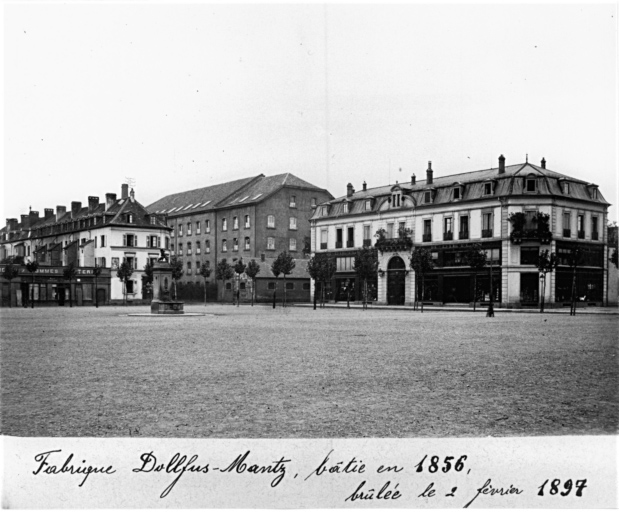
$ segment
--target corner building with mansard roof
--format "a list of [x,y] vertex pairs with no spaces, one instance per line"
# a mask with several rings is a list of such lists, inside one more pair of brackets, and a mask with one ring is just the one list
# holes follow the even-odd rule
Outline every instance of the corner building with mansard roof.
[[[545,303],[560,306],[570,302],[574,274],[569,262],[572,249],[577,246],[582,256],[576,271],[576,294],[581,305],[608,305],[617,303],[616,289],[608,286],[607,203],[595,184],[546,169],[545,159],[539,166],[528,162],[508,166],[501,154],[497,168],[436,177],[430,161],[424,180],[419,180],[413,175],[410,182],[372,188],[364,184],[358,192],[349,183],[346,195],[318,205],[311,221],[311,237],[313,253],[328,253],[336,258],[337,272],[325,291],[329,299],[335,301],[362,300],[361,284],[356,277],[353,266],[355,253],[363,246],[378,247],[379,267],[377,277],[369,282],[370,298],[381,304],[403,305],[414,303],[416,289],[418,299],[427,304],[443,305],[473,303],[477,281],[476,301],[489,302],[491,287],[495,303],[508,307],[531,307],[539,305],[541,288],[537,263],[539,252],[546,249],[557,254],[559,265],[546,279]],[[431,252],[434,268],[425,277],[423,291],[410,265],[411,249],[421,246]],[[485,268],[475,271],[465,264],[464,254],[472,244],[481,244],[489,262]],[[313,292],[320,293],[321,283],[312,283]],[[382,240],[377,244],[376,232],[384,230]]]

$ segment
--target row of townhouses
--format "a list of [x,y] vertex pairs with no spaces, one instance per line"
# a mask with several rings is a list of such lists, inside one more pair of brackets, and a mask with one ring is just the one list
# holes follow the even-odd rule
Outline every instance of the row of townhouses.
[[[557,253],[559,266],[547,279],[545,299],[547,303],[562,305],[570,301],[574,275],[569,265],[571,250],[577,245],[583,258],[576,272],[577,295],[581,303],[592,305],[617,304],[617,282],[616,267],[609,263],[609,248],[607,244],[607,203],[596,185],[549,170],[544,159],[539,166],[528,162],[508,166],[501,154],[497,168],[435,177],[430,161],[424,180],[417,180],[414,174],[409,182],[371,188],[364,183],[358,192],[349,183],[346,195],[318,205],[311,221],[311,241],[316,253],[328,253],[336,259],[336,273],[324,290],[328,299],[338,301],[362,299],[362,287],[353,269],[355,253],[364,246],[379,246],[379,271],[369,284],[370,298],[380,303],[398,305],[411,303],[416,299],[435,304],[469,303],[475,300],[489,301],[491,288],[494,302],[507,306],[517,307],[538,305],[540,298],[540,276],[536,266],[540,251],[547,250]],[[412,247],[423,247],[430,251],[434,267],[424,278],[423,291],[412,269],[410,259]],[[480,244],[489,264],[482,270],[474,271],[466,265],[465,254],[472,244]],[[315,283],[317,290],[321,294],[322,283]]]
[[[106,194],[104,203],[92,195],[85,206],[80,202],[45,210],[43,217],[36,210],[9,220],[0,232],[0,273],[10,262],[38,261],[39,267],[33,275],[21,264],[15,280],[0,279],[2,305],[19,305],[32,296],[38,303],[65,304],[69,297],[79,304],[112,303],[127,299],[134,302],[151,300],[143,279],[145,265],[159,257],[161,249],[182,260],[183,274],[179,284],[179,299],[232,300],[236,294],[247,301],[251,292],[259,300],[270,300],[279,287],[269,268],[279,252],[288,250],[298,263],[286,282],[286,293],[291,301],[310,301],[316,292],[332,301],[362,301],[362,288],[354,269],[355,254],[363,247],[377,247],[380,269],[369,281],[369,298],[378,303],[398,305],[413,303],[415,296],[426,303],[443,304],[491,300],[506,306],[522,307],[538,305],[541,289],[536,263],[541,250],[557,253],[560,265],[547,279],[545,302],[561,306],[570,300],[574,274],[568,260],[576,245],[582,256],[576,271],[577,296],[582,305],[608,305],[617,303],[617,268],[608,262],[613,248],[608,242],[607,213],[608,203],[594,184],[546,169],[546,162],[507,165],[502,155],[496,168],[451,175],[435,176],[430,162],[424,179],[371,188],[364,183],[358,192],[349,183],[345,196],[335,198],[328,192],[288,173],[272,176],[260,175],[169,195],[145,207],[137,201],[133,190],[122,184],[120,199],[113,193]],[[262,268],[254,284],[243,274],[224,283],[216,280],[215,267],[224,257],[229,263],[257,261]],[[337,269],[330,283],[311,282],[306,270],[308,257],[325,252],[335,259]],[[413,247],[425,247],[430,253],[435,267],[424,277],[423,290],[409,264]],[[476,271],[467,266],[465,253],[474,244],[480,244],[487,256],[488,267]],[[115,274],[121,262],[127,262],[134,272],[125,287]],[[77,270],[75,281],[67,282],[63,273],[71,263]],[[205,266],[213,271],[206,283],[200,271]]]

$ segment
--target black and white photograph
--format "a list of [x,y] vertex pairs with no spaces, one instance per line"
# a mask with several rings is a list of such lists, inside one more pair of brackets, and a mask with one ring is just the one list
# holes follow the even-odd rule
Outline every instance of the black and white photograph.
[[225,3],[79,2],[4,2],[3,7],[3,222],[0,229],[2,508],[474,508],[618,508],[616,443],[619,423],[618,117],[618,3]]

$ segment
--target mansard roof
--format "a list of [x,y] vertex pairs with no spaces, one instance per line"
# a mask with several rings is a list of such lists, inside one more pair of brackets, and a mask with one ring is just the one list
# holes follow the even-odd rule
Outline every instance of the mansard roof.
[[[434,190],[434,195],[431,205],[454,203],[485,199],[489,197],[532,196],[554,196],[609,205],[598,190],[597,197],[593,197],[590,192],[596,185],[526,162],[527,163],[505,166],[504,173],[499,174],[498,168],[487,169],[443,176],[435,176],[430,185],[424,180],[416,180],[414,186],[411,182],[386,185],[354,192],[350,197],[342,196],[321,204],[329,208],[328,215],[322,215],[320,207],[316,209],[312,219],[367,213],[363,199],[373,198],[372,210],[376,212],[392,193],[395,187],[399,187],[405,196],[411,198],[414,205],[424,206],[423,196],[425,191]],[[524,192],[525,180],[528,176],[538,178],[536,192]],[[460,199],[454,202],[452,192],[455,186],[464,188]],[[494,183],[493,193],[489,196],[484,194],[484,185],[489,182]],[[353,202],[347,213],[343,211],[342,205],[344,198]],[[571,185],[566,195],[561,186],[562,181],[568,181]]]

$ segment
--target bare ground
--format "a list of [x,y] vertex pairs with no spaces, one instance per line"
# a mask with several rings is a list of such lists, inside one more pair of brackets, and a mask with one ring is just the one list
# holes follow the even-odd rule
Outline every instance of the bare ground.
[[515,436],[617,433],[619,414],[617,348],[618,316],[498,314],[494,319],[485,318],[484,313],[381,311],[252,307],[189,306],[188,311],[212,313],[204,317],[166,318],[126,317],[127,313],[148,312],[146,307],[3,309],[1,354],[2,432],[7,435],[36,436],[274,438]]

